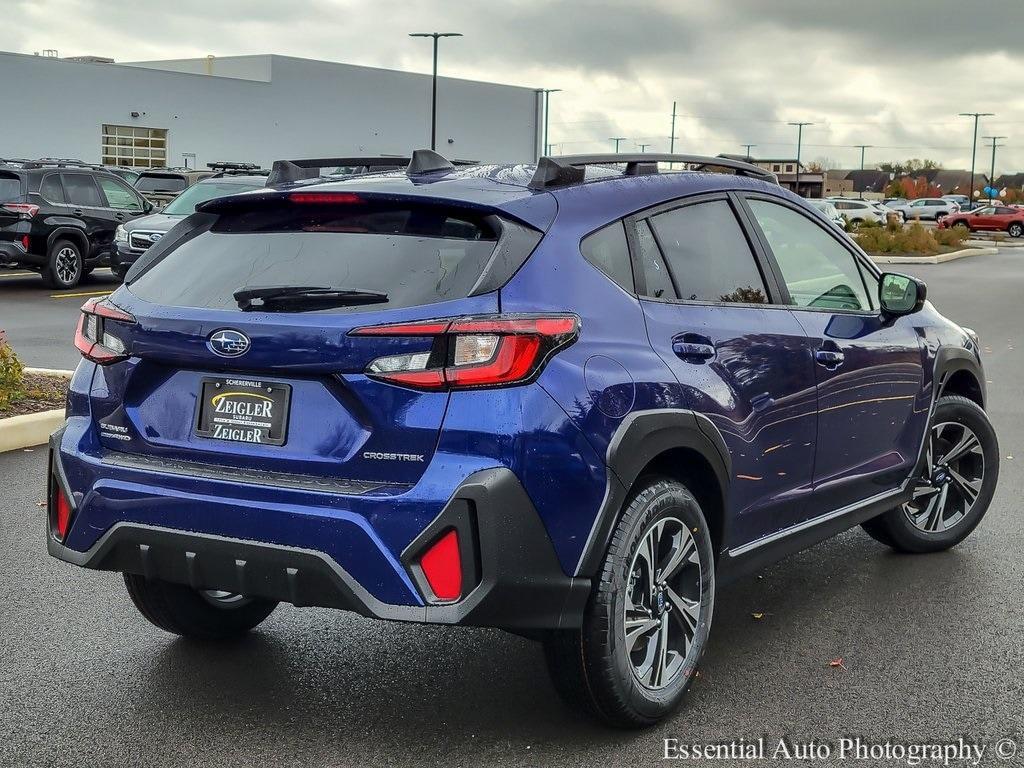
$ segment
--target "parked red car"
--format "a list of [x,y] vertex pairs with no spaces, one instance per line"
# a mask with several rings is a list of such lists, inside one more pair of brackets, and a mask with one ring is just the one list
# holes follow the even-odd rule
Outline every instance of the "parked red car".
[[949,228],[962,225],[972,231],[1006,231],[1011,237],[1018,238],[1024,235],[1024,209],[1001,205],[988,205],[969,212],[962,212],[946,216],[938,222],[939,228]]

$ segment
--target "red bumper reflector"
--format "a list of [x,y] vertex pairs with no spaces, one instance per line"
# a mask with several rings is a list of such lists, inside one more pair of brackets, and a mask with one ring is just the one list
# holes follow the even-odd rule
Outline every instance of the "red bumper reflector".
[[420,559],[420,565],[427,581],[435,596],[441,600],[455,600],[462,596],[462,567],[458,536],[456,529],[451,529],[433,544]]
[[62,541],[64,540],[68,531],[71,515],[71,508],[69,503],[62,490],[58,487],[55,492],[55,517],[54,522],[56,535]]

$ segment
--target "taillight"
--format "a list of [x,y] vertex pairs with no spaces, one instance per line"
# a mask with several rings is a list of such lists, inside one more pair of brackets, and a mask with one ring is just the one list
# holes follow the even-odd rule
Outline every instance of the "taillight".
[[309,192],[296,192],[288,195],[288,200],[293,203],[304,204],[357,204],[364,201],[359,195],[353,193]]
[[579,319],[572,315],[498,315],[447,320],[434,320],[358,328],[349,333],[354,336],[433,337],[434,341],[430,351],[386,356],[373,360],[365,371],[372,378],[418,389],[440,390],[508,386],[526,383],[536,378],[549,358],[558,351],[572,344],[579,334]]
[[132,315],[116,307],[105,300],[91,299],[83,305],[75,337],[75,345],[85,358],[101,365],[107,365],[127,359],[128,355],[126,345],[119,335],[119,324],[133,324],[137,321]]
[[447,601],[457,600],[462,594],[462,564],[457,530],[451,529],[427,549],[420,559],[420,567],[431,590],[438,600]]
[[50,485],[50,528],[53,536],[63,542],[68,532],[72,515],[71,505],[55,476],[51,476]]
[[1,207],[8,212],[20,214],[24,215],[30,218],[35,216],[39,210],[39,206],[34,204],[20,203],[5,203]]

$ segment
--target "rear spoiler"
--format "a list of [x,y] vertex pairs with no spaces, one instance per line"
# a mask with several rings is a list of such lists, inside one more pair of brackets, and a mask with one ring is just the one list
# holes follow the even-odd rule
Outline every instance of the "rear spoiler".
[[318,158],[274,161],[266,186],[271,186],[318,178],[322,176],[320,169],[334,167],[354,167],[360,169],[355,171],[355,175],[402,168],[406,168],[407,176],[438,172],[447,172],[455,170],[456,165],[475,165],[475,161],[450,161],[432,150],[420,149],[413,152],[411,157],[391,156],[373,156]]

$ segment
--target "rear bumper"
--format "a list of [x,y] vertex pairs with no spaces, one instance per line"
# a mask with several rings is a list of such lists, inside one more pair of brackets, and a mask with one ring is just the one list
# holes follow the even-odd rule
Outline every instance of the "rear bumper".
[[[64,429],[51,438],[51,474],[73,506],[72,526],[63,544],[47,529],[47,547],[52,556],[81,567],[130,573],[204,589],[219,589],[306,606],[342,608],[370,617],[402,621],[489,626],[521,631],[579,627],[590,588],[589,580],[569,577],[564,573],[543,524],[517,477],[507,468],[484,469],[469,476],[450,497],[437,503],[440,511],[401,552],[392,554],[369,522],[375,515],[361,515],[359,499],[332,494],[334,513],[319,515],[317,508],[306,508],[268,532],[266,541],[253,536],[199,530],[195,520],[232,520],[240,530],[254,517],[280,517],[280,505],[267,503],[267,509],[253,509],[253,502],[238,498],[246,486],[216,482],[222,496],[213,499],[208,491],[180,493],[182,478],[168,475],[157,478],[148,470],[141,479],[128,469],[112,468],[117,477],[94,477],[90,487],[80,487],[91,460],[62,449]],[[472,545],[463,548],[467,588],[462,598],[449,604],[433,601],[419,579],[415,562],[423,549],[452,527]],[[360,503],[373,505],[382,516],[380,497]],[[337,514],[338,505],[351,504],[352,514]],[[189,507],[192,516],[181,518],[178,508]]]

